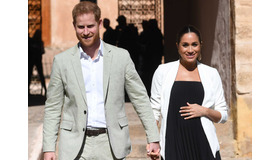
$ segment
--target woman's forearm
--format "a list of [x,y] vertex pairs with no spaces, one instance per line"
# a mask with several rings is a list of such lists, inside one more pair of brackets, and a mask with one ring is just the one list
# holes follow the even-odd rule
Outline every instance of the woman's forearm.
[[212,120],[213,122],[218,123],[220,121],[221,117],[221,113],[218,111],[214,110],[210,108],[206,108],[205,106],[205,116]]

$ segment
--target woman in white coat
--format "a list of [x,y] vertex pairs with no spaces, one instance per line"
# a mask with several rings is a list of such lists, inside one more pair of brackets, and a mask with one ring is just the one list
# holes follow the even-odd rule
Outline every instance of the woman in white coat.
[[193,26],[189,25],[184,27],[178,34],[176,43],[180,58],[178,61],[176,61],[160,65],[155,72],[152,80],[151,97],[151,102],[155,117],[158,123],[161,117],[161,126],[160,131],[161,141],[160,139],[161,149],[160,153],[162,159],[167,160],[220,160],[219,144],[213,122],[220,123],[226,122],[228,115],[228,107],[225,100],[221,79],[217,70],[209,66],[203,64],[199,62],[201,55],[202,40],[201,39],[200,32]]

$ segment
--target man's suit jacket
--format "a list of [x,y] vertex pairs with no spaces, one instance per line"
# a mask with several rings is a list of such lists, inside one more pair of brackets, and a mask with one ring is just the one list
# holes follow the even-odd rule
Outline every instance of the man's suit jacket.
[[[51,151],[55,151],[59,131],[59,144],[58,150],[59,160],[68,160],[75,159],[81,149],[85,134],[87,122],[87,103],[85,87],[80,60],[80,52],[77,45],[55,56],[54,58],[51,76],[47,94],[47,98],[45,106],[45,111],[43,135],[43,152]],[[103,80],[104,98],[105,108],[105,114],[109,138],[111,147],[116,158],[125,158],[131,151],[131,144],[129,136],[128,121],[125,112],[125,89],[129,97],[145,128],[148,143],[159,141],[159,136],[156,124],[145,88],[139,76],[136,71],[133,63],[127,51],[123,49],[104,43],[103,52],[104,57]]]

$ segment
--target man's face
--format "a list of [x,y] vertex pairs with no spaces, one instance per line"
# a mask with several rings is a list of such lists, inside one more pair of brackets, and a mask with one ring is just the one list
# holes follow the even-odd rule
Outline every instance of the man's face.
[[88,14],[83,14],[76,17],[76,23],[74,24],[75,32],[76,30],[76,35],[82,46],[83,47],[91,47],[97,42],[98,42],[100,36],[99,35],[99,28],[101,24],[101,20],[96,21],[93,13],[86,13]]

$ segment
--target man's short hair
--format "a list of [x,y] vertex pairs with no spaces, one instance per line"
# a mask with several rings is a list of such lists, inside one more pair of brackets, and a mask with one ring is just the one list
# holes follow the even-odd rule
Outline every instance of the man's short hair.
[[101,16],[101,11],[99,7],[95,3],[88,1],[83,1],[79,3],[75,5],[75,6],[72,11],[73,23],[74,25],[76,22],[76,17],[82,15],[82,14],[93,13],[95,17],[95,20],[98,22]]

